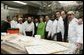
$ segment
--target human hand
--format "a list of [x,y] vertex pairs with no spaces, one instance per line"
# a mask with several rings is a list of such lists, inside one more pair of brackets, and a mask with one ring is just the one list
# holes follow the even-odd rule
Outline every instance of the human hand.
[[79,49],[83,46],[82,45],[81,43],[76,43],[77,48]]
[[79,19],[78,22],[79,25],[83,24],[82,23],[82,19]]

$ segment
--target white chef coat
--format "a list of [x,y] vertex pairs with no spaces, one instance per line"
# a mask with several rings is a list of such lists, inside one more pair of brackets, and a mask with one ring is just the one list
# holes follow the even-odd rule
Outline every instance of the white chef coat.
[[51,26],[51,22],[53,21],[49,20],[46,25],[46,31],[49,31]]
[[13,20],[9,23],[11,24],[11,28],[16,28],[17,23],[18,22]]
[[57,20],[52,21],[50,22],[50,26],[48,36],[52,35],[51,36],[52,38],[55,33],[56,33],[57,29],[56,30],[57,24]]
[[25,34],[26,36],[25,31],[32,31],[32,32],[34,36],[34,23],[32,22],[29,24],[28,22],[24,22],[26,23],[23,23],[23,28],[24,36]]
[[77,43],[79,43],[83,44],[83,24],[79,25],[78,24],[77,30],[78,34],[77,32],[78,39],[77,37]]
[[22,33],[23,33],[23,22],[22,24],[18,23],[16,26],[16,28],[19,28],[19,32]]
[[77,21],[79,21],[75,18],[74,18],[69,22],[68,35],[68,41],[72,43],[76,43],[78,37],[77,36],[77,29],[78,25]]
[[57,25],[57,30],[58,34],[60,31],[62,34],[62,38],[64,38],[64,25],[63,18],[61,16],[58,18]]

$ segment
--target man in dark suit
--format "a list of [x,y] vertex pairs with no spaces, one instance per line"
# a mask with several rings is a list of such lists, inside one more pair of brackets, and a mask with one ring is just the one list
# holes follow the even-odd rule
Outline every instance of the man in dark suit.
[[10,25],[10,21],[11,21],[9,17],[6,18],[8,19],[1,21],[1,32],[7,32],[8,29],[12,27]]
[[63,19],[64,27],[64,39],[62,39],[62,41],[67,42],[68,40],[67,41],[68,37],[68,23],[67,14],[66,16],[67,12],[65,11],[61,11],[61,15]]
[[38,20],[39,19],[35,18],[34,23],[34,35],[36,35],[38,24]]

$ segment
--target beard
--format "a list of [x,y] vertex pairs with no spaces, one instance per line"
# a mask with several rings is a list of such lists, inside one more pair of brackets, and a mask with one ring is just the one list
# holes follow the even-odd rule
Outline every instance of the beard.
[[29,23],[31,23],[31,21],[26,21]]
[[53,21],[56,19],[51,19]]

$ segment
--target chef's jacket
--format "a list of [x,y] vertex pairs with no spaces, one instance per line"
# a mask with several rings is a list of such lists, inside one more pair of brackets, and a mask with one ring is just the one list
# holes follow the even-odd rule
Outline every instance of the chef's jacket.
[[77,21],[79,21],[75,18],[74,18],[69,22],[68,35],[68,41],[72,43],[75,43],[76,42],[78,37],[77,34],[77,29],[78,25]]
[[33,22],[29,23],[27,21],[23,23],[23,29],[24,35],[26,35],[25,31],[30,31],[28,32],[32,31],[33,36],[34,34],[34,23]]
[[17,23],[18,22],[13,20],[9,23],[11,24],[11,28],[16,28]]

